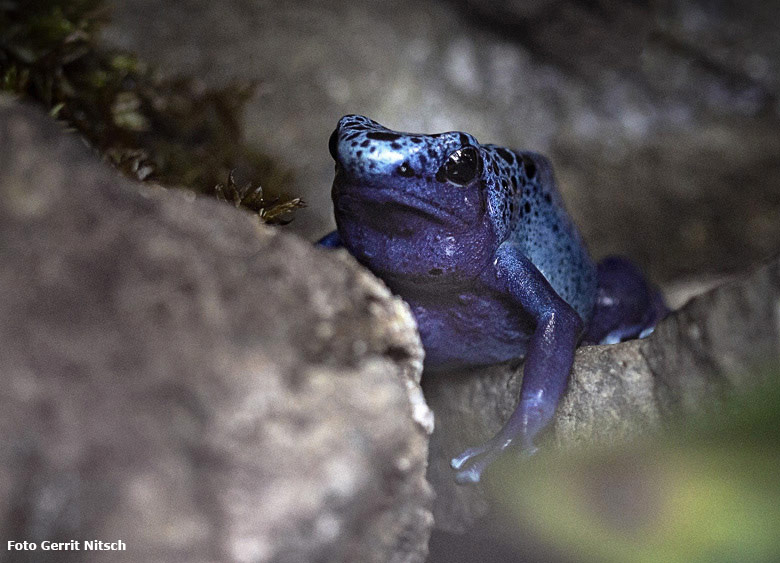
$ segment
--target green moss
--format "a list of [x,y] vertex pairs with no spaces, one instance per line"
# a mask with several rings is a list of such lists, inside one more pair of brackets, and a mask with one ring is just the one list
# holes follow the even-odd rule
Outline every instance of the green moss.
[[[240,123],[240,115],[254,88],[252,83],[231,82],[219,88],[208,88],[192,78],[165,79],[133,54],[99,49],[95,33],[105,21],[106,13],[101,0],[0,0],[0,89],[41,102],[55,116],[76,129],[108,160],[125,174],[139,180],[186,187],[200,193],[213,194],[252,210],[268,223],[287,223],[292,212],[303,204],[300,199],[282,199],[291,180],[291,174],[245,143]],[[259,188],[238,190],[233,179],[234,174],[258,186],[261,181],[266,192],[277,196],[268,200]]]

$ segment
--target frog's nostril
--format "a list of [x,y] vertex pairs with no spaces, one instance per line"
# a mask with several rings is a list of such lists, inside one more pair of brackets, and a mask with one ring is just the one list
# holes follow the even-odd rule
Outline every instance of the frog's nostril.
[[337,153],[337,149],[339,128],[336,128],[330,136],[328,146],[330,154],[334,160],[338,161]]

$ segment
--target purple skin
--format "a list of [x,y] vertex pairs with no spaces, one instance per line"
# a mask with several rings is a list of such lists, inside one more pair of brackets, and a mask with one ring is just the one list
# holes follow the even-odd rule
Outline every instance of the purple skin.
[[645,281],[638,269],[625,259],[611,256],[596,266],[589,256],[581,236],[565,210],[548,160],[541,155],[479,144],[473,136],[459,132],[425,135],[394,132],[363,116],[343,116],[330,139],[329,150],[337,165],[332,191],[337,229],[319,241],[320,246],[345,248],[409,303],[416,318],[426,354],[426,374],[444,369],[491,364],[526,356],[519,405],[499,433],[485,444],[466,450],[451,461],[458,483],[477,483],[490,463],[511,446],[525,456],[536,451],[535,438],[549,423],[566,388],[576,346],[581,343],[612,343],[648,334],[667,311],[660,294]]

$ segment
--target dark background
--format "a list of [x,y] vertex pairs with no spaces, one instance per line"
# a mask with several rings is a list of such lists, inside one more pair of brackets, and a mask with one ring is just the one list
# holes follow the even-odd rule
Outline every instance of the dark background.
[[326,146],[329,133],[343,113],[363,113],[394,129],[429,133],[456,129],[474,133],[479,140],[543,152],[552,158],[569,209],[580,225],[596,257],[617,251],[635,258],[659,283],[741,269],[771,255],[780,245],[780,156],[778,79],[780,3],[760,1],[625,1],[597,0],[455,1],[433,0],[368,1],[118,0],[111,2],[112,22],[102,37],[106,45],[126,48],[158,66],[164,74],[194,76],[215,87],[236,79],[258,81],[244,117],[246,139],[292,173],[291,195],[302,196],[310,206],[299,212],[289,229],[313,239],[333,227],[329,197],[332,167]]

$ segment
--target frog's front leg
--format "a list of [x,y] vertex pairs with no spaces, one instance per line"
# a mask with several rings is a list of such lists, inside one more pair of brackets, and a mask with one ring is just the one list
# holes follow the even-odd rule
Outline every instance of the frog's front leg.
[[457,471],[456,480],[460,483],[478,482],[484,470],[510,445],[516,445],[523,454],[535,451],[534,438],[552,420],[558,403],[566,388],[575,350],[583,330],[583,321],[571,306],[558,295],[539,271],[514,244],[506,242],[499,247],[493,266],[483,276],[483,280],[494,289],[509,295],[536,320],[536,327],[527,348],[520,400],[516,409],[499,433],[483,445],[467,450],[452,460],[451,465]]
[[338,231],[334,230],[326,235],[319,239],[316,244],[323,247],[330,248],[339,248],[343,246],[343,243],[339,235]]

